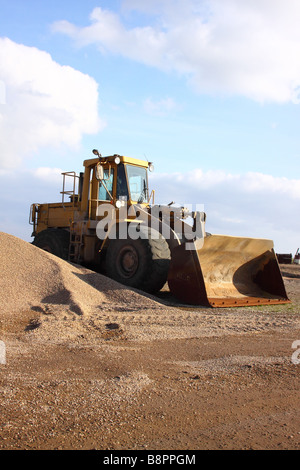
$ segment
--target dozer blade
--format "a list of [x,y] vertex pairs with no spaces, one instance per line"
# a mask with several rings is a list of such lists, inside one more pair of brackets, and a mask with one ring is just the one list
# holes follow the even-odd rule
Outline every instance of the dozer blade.
[[185,243],[173,249],[168,278],[168,282],[171,293],[180,301],[187,304],[217,307],[225,307],[288,303],[288,299],[276,256],[273,249],[273,242],[269,240],[218,235],[210,235],[201,240],[194,241],[192,250],[187,250]]

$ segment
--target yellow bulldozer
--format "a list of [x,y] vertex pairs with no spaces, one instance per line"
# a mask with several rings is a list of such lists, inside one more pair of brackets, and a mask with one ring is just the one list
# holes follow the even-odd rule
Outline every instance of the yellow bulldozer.
[[155,192],[148,189],[148,172],[153,170],[153,163],[118,155],[102,157],[98,150],[93,149],[94,157],[83,162],[84,171],[78,175],[74,172],[63,172],[62,200],[58,203],[32,204],[30,208],[30,222],[33,226],[34,245],[66,260],[98,271],[127,286],[153,294],[158,293],[167,282],[172,294],[183,304],[219,307],[246,306],[285,303],[289,301],[271,240],[215,235],[205,232],[205,215],[203,211],[174,206],[173,202],[168,205],[155,205]]

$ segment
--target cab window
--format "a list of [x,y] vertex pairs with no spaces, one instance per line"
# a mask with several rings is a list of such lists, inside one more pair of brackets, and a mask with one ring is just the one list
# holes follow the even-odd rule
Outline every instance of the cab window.
[[130,193],[132,201],[136,201],[139,203],[143,203],[147,202],[148,196],[148,192],[147,169],[131,165],[126,165],[128,180]]
[[125,165],[121,164],[118,166],[117,173],[117,199],[123,199],[128,200],[129,198],[127,182],[127,180],[124,166]]
[[104,201],[110,201],[111,199],[109,192],[112,196],[113,188],[113,184],[114,170],[112,169],[104,169],[104,180],[99,182],[99,190],[98,199]]

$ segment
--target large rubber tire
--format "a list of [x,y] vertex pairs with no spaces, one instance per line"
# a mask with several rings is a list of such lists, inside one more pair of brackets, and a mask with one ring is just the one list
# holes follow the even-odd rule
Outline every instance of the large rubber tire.
[[171,256],[168,244],[165,239],[159,233],[154,231],[147,227],[141,227],[142,237],[135,240],[129,239],[123,240],[121,239],[111,240],[108,247],[106,257],[106,267],[107,275],[113,279],[125,285],[142,290],[149,293],[153,293],[157,292],[163,287],[167,280],[170,260]]
[[32,244],[48,252],[65,260],[68,260],[69,250],[70,237],[70,233],[66,230],[62,229],[47,229],[38,233],[35,238]]

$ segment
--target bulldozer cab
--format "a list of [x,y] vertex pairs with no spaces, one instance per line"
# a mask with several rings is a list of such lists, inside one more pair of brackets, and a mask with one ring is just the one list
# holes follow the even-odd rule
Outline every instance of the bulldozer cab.
[[97,178],[99,182],[99,186],[98,195],[99,201],[129,201],[130,204],[135,203],[144,204],[148,202],[148,180],[146,168],[143,168],[133,165],[121,163],[114,167],[110,165],[100,168],[104,169],[100,175],[97,171]]
[[117,208],[124,206],[130,206],[134,204],[148,205],[150,199],[148,185],[148,169],[152,170],[152,165],[147,162],[133,159],[124,156],[114,155],[114,156],[88,160],[84,161],[85,170],[82,194],[80,198],[82,202],[82,211],[88,204],[88,218],[92,220],[96,219],[97,206],[102,203],[110,203]]

